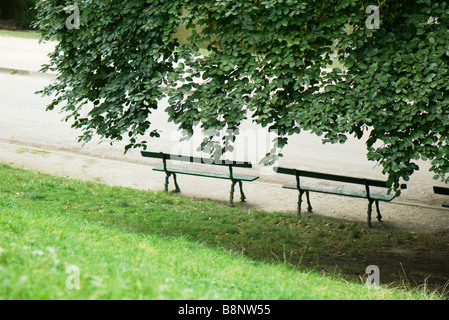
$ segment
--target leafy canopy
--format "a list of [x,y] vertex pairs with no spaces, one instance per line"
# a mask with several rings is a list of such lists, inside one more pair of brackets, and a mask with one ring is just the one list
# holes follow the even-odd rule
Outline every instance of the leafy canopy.
[[[80,29],[67,29],[65,23],[68,15],[63,9],[73,1],[44,0],[38,3],[38,25],[46,39],[57,39],[59,43],[47,68],[60,72],[57,81],[43,90],[44,94],[57,94],[49,110],[60,104],[75,128],[83,130],[80,140],[88,141],[95,133],[106,139],[119,140],[128,135],[130,142],[126,148],[146,146],[143,135],[158,136],[157,128],[151,127],[151,113],[157,106],[157,100],[166,96],[170,97],[167,111],[171,120],[190,136],[198,127],[204,130],[238,129],[244,119],[249,119],[279,134],[278,147],[284,147],[290,135],[306,130],[321,136],[324,142],[344,143],[350,134],[367,139],[367,159],[379,162],[393,187],[397,189],[400,178],[407,180],[417,168],[416,159],[430,160],[436,176],[448,182],[449,158],[449,121],[448,74],[449,50],[448,1],[420,0],[393,1],[319,0],[300,1],[290,0],[197,0],[193,1],[167,0],[93,0],[77,1],[81,14]],[[366,8],[371,4],[380,7],[380,29],[368,29]],[[223,148],[236,137],[224,136],[221,143],[206,141],[202,147],[214,152]],[[177,39],[180,25],[191,31],[188,41]],[[343,67],[331,69],[335,53]],[[277,159],[277,154],[269,154],[264,160],[269,163]],[[208,54],[201,55],[203,46],[208,46]]]

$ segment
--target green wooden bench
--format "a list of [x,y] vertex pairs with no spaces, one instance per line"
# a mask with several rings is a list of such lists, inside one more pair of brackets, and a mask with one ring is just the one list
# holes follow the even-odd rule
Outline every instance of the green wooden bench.
[[[372,203],[376,203],[377,217],[378,221],[381,221],[382,217],[380,213],[379,205],[379,201],[384,201],[388,202],[393,200],[396,196],[392,194],[371,191],[370,187],[388,188],[388,187],[385,181],[353,177],[331,174],[307,171],[282,167],[274,167],[275,172],[282,174],[292,175],[296,177],[296,181],[285,184],[282,188],[299,190],[298,203],[298,214],[301,214],[302,197],[304,193],[306,194],[308,206],[308,211],[312,212],[312,207],[310,201],[309,192],[314,192],[359,198],[364,198],[368,199],[368,216],[367,218],[368,226],[371,226]],[[340,187],[306,183],[301,183],[301,177],[334,181],[351,184],[356,184],[365,186],[364,190],[360,190]],[[402,184],[400,189],[406,189],[406,185]]]
[[[449,195],[449,188],[434,186],[433,189],[434,189],[434,193],[437,194],[445,195]],[[449,203],[443,203],[442,206],[445,207],[449,208]]]
[[[157,158],[162,160],[162,166],[153,168],[154,171],[165,172],[166,175],[164,188],[165,192],[168,192],[169,179],[172,175],[175,187],[175,192],[181,192],[175,175],[180,174],[213,178],[231,180],[230,205],[233,206],[235,186],[238,182],[240,190],[241,200],[243,203],[246,199],[243,189],[242,183],[243,181],[250,182],[260,178],[258,176],[234,173],[234,168],[252,168],[252,164],[249,162],[242,162],[226,160],[216,160],[191,156],[175,155],[159,152],[155,152],[141,151],[142,157]],[[228,172],[224,173],[183,168],[168,166],[166,161],[180,161],[201,164],[223,166],[228,167]]]

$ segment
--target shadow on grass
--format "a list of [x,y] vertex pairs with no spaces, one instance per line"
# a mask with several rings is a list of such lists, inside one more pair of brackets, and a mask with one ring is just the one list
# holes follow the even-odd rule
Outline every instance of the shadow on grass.
[[412,235],[405,233],[380,231],[367,228],[362,225],[331,222],[318,218],[299,217],[283,213],[269,213],[248,209],[234,208],[208,201],[190,200],[178,195],[153,194],[148,192],[142,200],[122,193],[115,196],[114,202],[90,207],[87,212],[79,213],[82,217],[121,227],[127,231],[161,235],[168,237],[184,237],[212,247],[220,247],[232,252],[243,254],[253,259],[271,263],[284,263],[301,270],[317,270],[326,275],[341,277],[350,281],[364,281],[366,268],[370,265],[380,266],[382,284],[392,283],[397,286],[416,287],[445,290],[449,276],[449,248],[447,239],[433,236]]

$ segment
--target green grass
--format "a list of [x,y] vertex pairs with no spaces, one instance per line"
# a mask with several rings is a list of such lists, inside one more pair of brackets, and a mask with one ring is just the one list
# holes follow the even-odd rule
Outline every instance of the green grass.
[[[0,299],[433,299],[442,298],[439,294],[421,289],[408,290],[385,285],[378,289],[368,289],[362,281],[349,281],[338,271],[331,272],[310,268],[305,261],[318,260],[320,249],[326,255],[328,238],[335,232],[335,239],[344,235],[349,240],[339,239],[348,253],[355,248],[351,230],[358,230],[358,238],[367,236],[363,227],[326,223],[320,220],[300,219],[284,214],[250,211],[206,201],[197,201],[170,194],[116,187],[55,177],[0,165]],[[70,274],[67,268],[73,265],[80,269],[80,290],[68,289],[66,283]]]
[[50,152],[42,150],[33,149],[23,148],[18,148],[16,151],[16,153],[21,154],[28,153],[36,155],[46,156],[46,155],[50,154]]
[[9,36],[22,38],[33,39],[39,39],[41,38],[41,34],[39,32],[33,31],[16,31],[4,30],[0,30],[0,36]]

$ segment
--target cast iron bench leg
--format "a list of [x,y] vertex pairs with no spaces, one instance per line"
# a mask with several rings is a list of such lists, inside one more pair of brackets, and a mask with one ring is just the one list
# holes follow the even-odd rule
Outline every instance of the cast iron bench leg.
[[374,200],[369,199],[368,202],[369,200],[368,207],[368,213],[367,222],[369,227],[372,227],[371,220],[372,209],[372,205],[374,201]]
[[167,194],[168,192],[169,178],[171,174],[171,173],[166,172],[165,182],[164,186],[164,190]]
[[245,202],[246,198],[246,197],[243,191],[242,181],[240,180],[238,181],[240,190],[241,197],[241,201],[244,202]]
[[309,192],[307,191],[306,190],[306,194],[308,206],[308,211],[311,212],[313,211],[313,209],[310,202]]
[[235,184],[238,182],[235,180],[230,180],[232,181],[231,185],[230,198],[230,205],[233,206],[234,206],[233,200],[234,198]]
[[301,190],[299,191],[298,200],[298,207],[297,214],[300,215],[301,215],[302,198],[302,197],[304,193],[305,192]]
[[379,207],[379,201],[377,200],[375,200],[377,213],[377,219],[380,223],[382,220],[382,218]]
[[174,172],[173,174],[173,178],[175,186],[175,192],[181,192],[181,191],[177,182],[176,174]]

